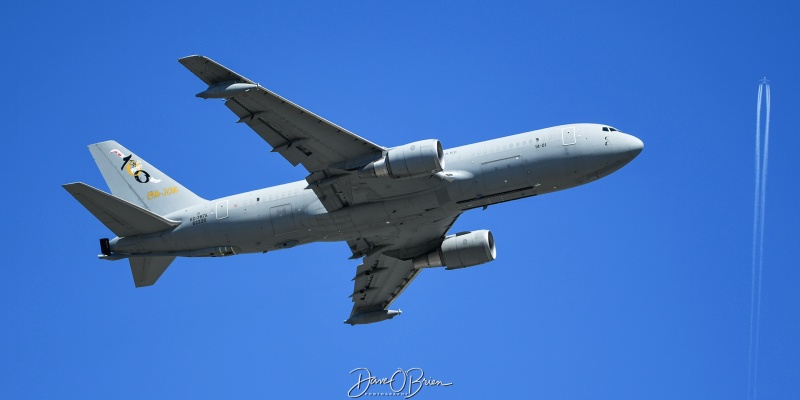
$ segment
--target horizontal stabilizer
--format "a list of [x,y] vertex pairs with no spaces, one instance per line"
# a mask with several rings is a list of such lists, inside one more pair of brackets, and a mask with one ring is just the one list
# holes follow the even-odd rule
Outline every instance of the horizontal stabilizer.
[[166,256],[164,257],[133,257],[129,259],[134,282],[136,287],[150,286],[154,284],[173,261],[176,258],[172,256]]
[[173,228],[181,223],[167,219],[145,209],[97,189],[83,183],[71,183],[63,185],[66,190],[110,230],[117,236],[122,237],[146,234],[158,232]]

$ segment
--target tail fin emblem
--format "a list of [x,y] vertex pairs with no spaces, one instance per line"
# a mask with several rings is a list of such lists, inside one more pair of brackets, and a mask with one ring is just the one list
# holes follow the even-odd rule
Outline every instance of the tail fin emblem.
[[115,154],[124,160],[120,169],[126,171],[130,175],[134,177],[137,182],[142,183],[146,183],[150,182],[157,183],[161,182],[161,179],[151,178],[150,174],[142,169],[142,163],[137,160],[131,159],[133,154],[125,156],[117,149],[112,149],[109,153]]

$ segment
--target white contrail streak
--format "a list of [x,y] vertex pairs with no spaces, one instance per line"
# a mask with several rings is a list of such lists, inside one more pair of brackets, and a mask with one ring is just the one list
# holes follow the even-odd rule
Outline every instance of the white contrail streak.
[[[757,380],[761,301],[762,285],[765,212],[766,196],[766,189],[769,143],[770,109],[770,87],[768,82],[765,78],[759,86],[757,108],[757,115],[755,165],[754,221],[753,226],[753,249],[751,279],[750,337],[748,352],[748,399],[755,400],[757,393]],[[761,121],[762,94],[765,90],[766,102],[766,116],[764,136],[763,161],[761,150],[761,137],[760,133]]]
[[763,269],[765,210],[766,198],[767,171],[768,163],[769,139],[770,115],[770,86],[766,82],[766,121],[764,133],[764,141],[762,175],[761,182],[760,209],[759,214],[760,220],[759,235],[760,233],[759,245],[758,286],[756,308],[754,350],[753,375],[753,397],[756,398],[757,390],[757,380],[760,325],[760,317],[762,286],[762,277]]
[[758,226],[758,219],[760,187],[760,136],[762,93],[763,86],[759,83],[757,102],[756,125],[755,148],[755,177],[754,200],[753,225],[752,254],[751,283],[751,293],[749,331],[748,358],[748,376],[747,398],[751,400],[752,384],[753,348],[754,326],[755,302],[755,288],[756,278]]

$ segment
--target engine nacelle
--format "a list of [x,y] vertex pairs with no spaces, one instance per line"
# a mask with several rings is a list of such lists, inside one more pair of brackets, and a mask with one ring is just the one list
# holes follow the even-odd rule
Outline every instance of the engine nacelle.
[[445,266],[449,269],[455,269],[473,266],[485,263],[496,259],[496,248],[492,233],[488,230],[480,230],[476,231],[459,233],[455,235],[445,238],[440,248],[426,255],[420,256],[413,259],[413,266],[418,269],[423,268]]
[[437,139],[430,139],[411,143],[390,149],[386,156],[367,165],[360,172],[361,177],[391,177],[396,179],[430,176],[443,170],[445,164],[442,144]]

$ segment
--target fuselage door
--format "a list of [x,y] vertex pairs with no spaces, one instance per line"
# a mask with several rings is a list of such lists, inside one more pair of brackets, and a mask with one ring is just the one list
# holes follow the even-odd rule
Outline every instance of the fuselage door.
[[228,200],[223,200],[216,203],[216,219],[219,220],[224,219],[228,217]]
[[572,145],[576,144],[576,131],[575,127],[567,127],[561,129],[562,133],[562,142],[564,146],[568,145]]
[[480,179],[483,181],[484,195],[489,195],[517,189],[525,185],[525,173],[521,154],[515,156],[509,157],[484,163],[481,166],[481,174]]
[[293,217],[292,204],[285,204],[283,205],[277,206],[270,208],[270,218],[274,231],[275,235],[278,235],[295,231],[296,227]]

